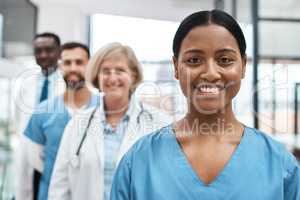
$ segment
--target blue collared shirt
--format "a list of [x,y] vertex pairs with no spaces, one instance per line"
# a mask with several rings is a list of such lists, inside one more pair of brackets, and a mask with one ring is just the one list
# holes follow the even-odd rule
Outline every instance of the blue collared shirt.
[[130,118],[129,113],[131,112],[132,106],[129,106],[129,107],[126,113],[122,118],[118,124],[113,130],[112,126],[106,121],[105,113],[101,113],[101,122],[104,129],[103,131],[104,133],[104,198],[105,200],[109,200],[110,196],[110,192],[114,174],[116,169],[117,160],[119,152],[120,147],[124,137],[126,129],[128,125],[129,119]]
[[[24,133],[26,136],[34,142],[44,146],[44,170],[40,182],[38,198],[40,200],[47,200],[49,186],[54,164],[59,146],[65,127],[69,121],[71,117],[69,113],[67,108],[64,103],[63,95],[47,100],[38,105],[27,126]],[[94,107],[98,104],[99,98],[97,95],[92,95],[91,99],[89,103],[85,108],[89,108]]]

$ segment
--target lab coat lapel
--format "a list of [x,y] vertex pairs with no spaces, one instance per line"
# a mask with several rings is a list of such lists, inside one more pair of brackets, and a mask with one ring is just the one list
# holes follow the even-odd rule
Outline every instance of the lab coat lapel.
[[131,113],[129,113],[130,116],[127,128],[126,129],[119,151],[117,162],[118,164],[119,162],[123,156],[137,139],[140,137],[138,137],[141,133],[141,128],[139,123],[137,123],[137,118],[139,114],[141,107],[140,109],[140,104],[137,102],[135,102],[131,105],[134,106]]
[[102,166],[104,165],[104,159],[103,157],[104,153],[103,147],[104,143],[103,128],[100,122],[100,120],[101,106],[99,107],[95,113],[94,117],[91,123],[88,134],[90,134],[92,135],[93,143],[95,147],[98,159],[98,163]]

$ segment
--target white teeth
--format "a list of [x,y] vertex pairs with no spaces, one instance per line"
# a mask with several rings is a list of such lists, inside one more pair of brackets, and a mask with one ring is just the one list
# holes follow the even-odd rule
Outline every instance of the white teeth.
[[211,87],[203,86],[201,86],[199,87],[196,88],[201,92],[206,93],[219,93],[220,89],[216,87]]

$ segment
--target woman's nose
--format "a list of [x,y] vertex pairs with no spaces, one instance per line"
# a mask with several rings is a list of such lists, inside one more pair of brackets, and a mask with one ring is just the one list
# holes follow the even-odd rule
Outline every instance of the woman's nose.
[[116,81],[117,79],[117,75],[115,71],[113,70],[112,69],[107,77],[109,81]]
[[203,70],[200,75],[200,78],[209,82],[214,82],[220,79],[221,79],[221,74],[219,73],[217,64],[212,60],[211,60],[207,62],[206,61],[205,67],[204,65]]

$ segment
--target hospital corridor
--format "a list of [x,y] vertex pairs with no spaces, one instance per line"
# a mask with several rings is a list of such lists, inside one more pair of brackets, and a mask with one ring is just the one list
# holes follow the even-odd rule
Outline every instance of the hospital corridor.
[[300,4],[298,0],[102,0],[0,0],[0,200],[206,200],[300,200]]

